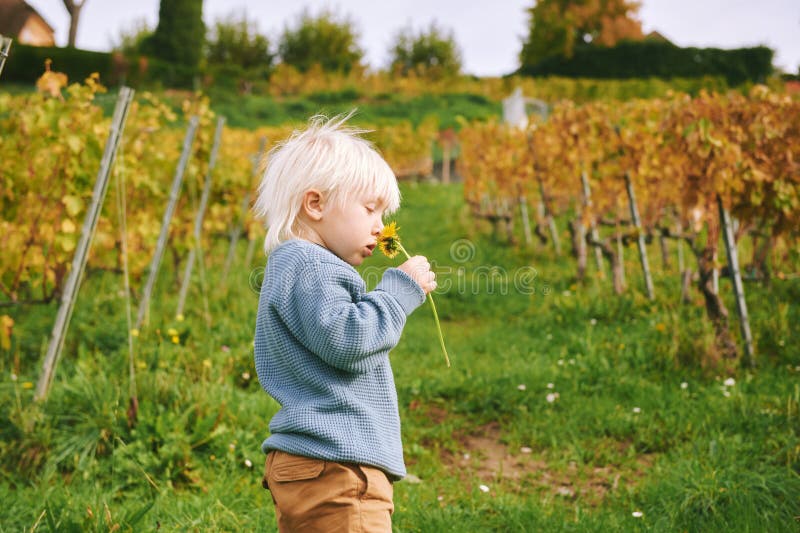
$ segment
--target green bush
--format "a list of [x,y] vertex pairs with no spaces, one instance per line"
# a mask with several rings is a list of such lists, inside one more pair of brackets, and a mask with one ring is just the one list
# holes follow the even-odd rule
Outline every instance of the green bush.
[[716,76],[724,77],[729,85],[738,85],[747,82],[763,82],[772,72],[773,51],[764,46],[729,50],[713,48],[682,48],[669,43],[645,41],[641,42],[623,42],[614,47],[600,47],[587,45],[576,48],[574,55],[570,58],[551,56],[533,65],[523,65],[518,73],[537,76],[551,75],[610,79],[657,77],[662,78]]
[[107,84],[116,81],[111,53],[90,51],[73,48],[45,47],[31,46],[14,42],[11,47],[2,75],[3,82],[35,83],[45,70],[45,62],[48,58],[52,60],[51,70],[65,73],[71,81],[81,81],[94,72],[98,72],[102,83]]

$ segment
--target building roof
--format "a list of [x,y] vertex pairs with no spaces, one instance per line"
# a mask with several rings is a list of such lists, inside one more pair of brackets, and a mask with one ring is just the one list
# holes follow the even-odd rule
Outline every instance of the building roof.
[[46,25],[49,30],[54,32],[54,30],[40,14],[31,6],[23,0],[0,0],[0,34],[12,37],[17,37],[27,21],[32,16],[37,17]]
[[664,42],[672,44],[671,41],[664,36],[659,32],[654,30],[645,36],[645,40]]

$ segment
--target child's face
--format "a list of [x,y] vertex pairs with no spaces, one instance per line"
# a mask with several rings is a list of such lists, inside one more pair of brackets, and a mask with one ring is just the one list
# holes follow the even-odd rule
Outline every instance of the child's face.
[[352,195],[342,206],[335,202],[326,204],[316,230],[322,240],[322,244],[343,260],[353,266],[359,266],[366,257],[370,256],[376,247],[378,237],[383,227],[382,217],[385,209],[383,202],[378,198],[369,194]]

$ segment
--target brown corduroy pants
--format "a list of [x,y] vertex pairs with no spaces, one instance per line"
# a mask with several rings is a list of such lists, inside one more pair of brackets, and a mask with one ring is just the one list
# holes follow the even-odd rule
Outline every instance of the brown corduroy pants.
[[271,492],[280,532],[360,533],[391,532],[391,516],[394,510],[392,484],[384,472],[379,469],[369,466],[320,460],[290,454],[273,450],[267,456],[262,484]]

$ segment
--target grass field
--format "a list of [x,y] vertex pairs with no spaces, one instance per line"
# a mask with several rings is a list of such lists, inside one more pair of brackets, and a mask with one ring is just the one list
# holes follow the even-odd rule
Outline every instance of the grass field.
[[[411,315],[400,344],[391,354],[398,390],[409,479],[395,485],[395,531],[798,531],[800,510],[800,308],[800,282],[775,280],[772,286],[746,285],[758,353],[755,371],[729,363],[717,368],[700,364],[714,337],[701,305],[680,305],[678,274],[660,270],[654,250],[657,302],[644,298],[633,247],[628,256],[628,292],[619,298],[597,275],[576,285],[572,259],[555,257],[547,248],[515,248],[493,240],[488,229],[472,220],[463,205],[459,185],[403,184],[404,205],[397,217],[407,250],[429,256],[440,276],[436,300],[453,368],[446,369],[427,304]],[[184,321],[173,319],[178,294],[175,272],[162,271],[149,324],[136,340],[136,384],[139,401],[138,422],[131,428],[126,415],[130,394],[125,308],[119,275],[94,271],[84,283],[50,397],[42,406],[31,399],[56,307],[14,308],[14,343],[0,357],[0,499],[0,530],[17,531],[197,530],[274,531],[272,500],[259,485],[263,460],[259,447],[277,405],[260,390],[251,358],[259,265],[240,265],[224,292],[219,279],[226,243],[206,256],[205,296],[196,282]],[[374,257],[361,270],[370,285],[390,260]],[[720,282],[733,314],[728,281]],[[206,297],[211,317],[202,316]]]

